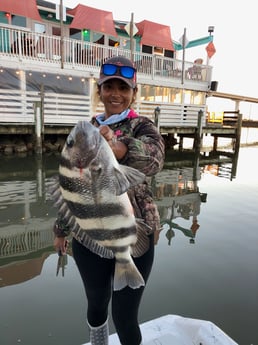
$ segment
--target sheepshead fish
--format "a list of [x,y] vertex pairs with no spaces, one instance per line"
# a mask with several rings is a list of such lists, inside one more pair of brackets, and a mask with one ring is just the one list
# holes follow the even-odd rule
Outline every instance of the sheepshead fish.
[[51,191],[61,219],[72,231],[74,237],[92,251],[105,258],[116,258],[113,289],[120,290],[126,286],[134,289],[144,285],[144,280],[131,258],[140,256],[149,248],[149,240],[146,234],[146,225],[140,220],[136,219],[127,193],[127,189],[144,181],[145,175],[133,168],[121,165],[117,161],[108,143],[99,132],[98,128],[86,121],[79,121],[68,136],[61,153],[58,183]]

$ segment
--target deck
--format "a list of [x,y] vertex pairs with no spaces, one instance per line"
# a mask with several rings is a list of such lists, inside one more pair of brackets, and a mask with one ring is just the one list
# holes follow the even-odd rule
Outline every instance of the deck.
[[0,23],[0,53],[1,59],[6,67],[21,69],[23,67],[29,71],[37,70],[42,72],[42,65],[46,66],[44,72],[48,71],[57,72],[68,75],[71,73],[78,76],[93,77],[97,77],[100,65],[109,57],[119,55],[123,55],[131,59],[131,54],[138,72],[139,78],[147,84],[156,80],[157,86],[161,79],[164,83],[169,83],[173,78],[173,83],[180,85],[183,81],[199,90],[206,90],[211,81],[212,67],[208,65],[196,64],[193,62],[184,61],[185,66],[182,69],[182,60],[164,56],[144,53],[136,51],[132,52],[128,49],[100,44],[74,39],[67,37],[63,38],[20,29],[12,28]]
[[[196,124],[191,126],[184,126],[184,124],[175,126],[169,124],[169,119],[165,116],[163,116],[155,110],[150,118],[154,121],[165,140],[166,146],[168,148],[173,148],[176,142],[179,144],[177,149],[181,152],[184,148],[184,138],[193,138],[193,145],[192,149],[196,151],[200,151],[202,141],[204,136],[209,135],[213,137],[213,151],[216,151],[218,147],[218,138],[231,138],[233,143],[233,151],[238,151],[240,144],[240,139],[242,123],[242,115],[237,112],[235,113],[224,115],[224,123],[211,123],[202,120],[205,115],[201,109],[198,113],[198,119]],[[8,123],[0,125],[0,133],[3,141],[5,137],[10,141],[17,141],[17,139],[27,138],[27,141],[36,143],[36,152],[41,153],[47,146],[47,150],[59,150],[60,146],[60,137],[63,141],[69,133],[73,126],[73,124],[43,124],[35,124]],[[10,153],[13,151],[19,152],[19,148],[17,149],[9,147],[5,153]],[[0,141],[0,151],[5,150],[4,143]],[[59,143],[56,146],[47,144],[48,141]],[[180,138],[178,143],[175,137]],[[81,117],[83,119],[90,120],[89,119]],[[203,126],[203,122],[206,124]]]
[[[1,61],[0,80],[4,86],[4,76],[8,69],[13,69],[12,79],[17,73],[23,86],[19,88],[6,88],[0,87],[0,134],[7,136],[24,136],[37,138],[37,146],[41,146],[43,141],[50,136],[63,136],[68,134],[72,126],[80,120],[89,120],[94,114],[103,111],[100,104],[97,109],[93,109],[91,96],[91,92],[95,81],[98,76],[100,64],[109,56],[123,54],[131,58],[131,52],[125,49],[72,39],[67,37],[62,41],[60,37],[47,35],[10,27],[0,24],[0,55]],[[239,132],[234,124],[208,123],[206,119],[206,105],[204,101],[200,104],[188,104],[183,101],[185,91],[198,93],[198,97],[204,98],[208,95],[216,97],[216,93],[210,91],[212,66],[206,65],[198,65],[198,73],[192,73],[196,66],[193,62],[184,61],[184,68],[181,60],[168,57],[137,52],[133,52],[133,58],[138,70],[138,82],[143,94],[145,86],[169,88],[176,90],[181,90],[182,101],[165,100],[156,102],[145,99],[139,95],[134,107],[139,114],[146,116],[156,122],[157,108],[159,110],[157,127],[167,140],[168,146],[172,143],[171,139],[175,134],[180,138],[179,149],[183,149],[183,141],[185,137],[194,138],[199,145],[203,135],[212,135],[216,146],[217,137],[223,137],[238,138]],[[50,74],[49,85],[53,86],[60,82],[71,84],[75,89],[80,84],[84,85],[80,94],[62,93],[56,89],[54,93],[42,85]],[[31,85],[36,81],[41,83],[40,90],[32,90]],[[203,115],[199,123],[198,115],[201,111]],[[30,87],[25,87],[27,82],[31,82]]]
[[[140,92],[135,104],[135,110],[140,114],[152,117],[155,107],[160,107],[162,111],[161,120],[166,118],[171,126],[195,125],[197,114],[200,109],[206,112],[205,97],[211,83],[212,67],[208,65],[201,65],[195,66],[194,62],[183,61],[176,58],[144,53],[127,49],[78,40],[67,37],[62,39],[58,37],[10,27],[2,24],[0,28],[0,57],[1,61],[0,76],[0,126],[11,128],[15,132],[14,126],[21,125],[26,132],[25,128],[35,124],[36,108],[40,108],[44,119],[44,126],[46,131],[52,126],[57,128],[64,125],[68,127],[83,119],[88,119],[101,109],[93,109],[92,96],[95,83],[98,77],[100,65],[106,58],[116,55],[124,55],[133,59],[138,71],[137,80]],[[189,93],[193,91],[200,102],[190,101]],[[153,88],[155,95],[146,93],[147,88]],[[188,96],[187,100],[192,104],[185,104],[184,97],[184,91]],[[166,92],[156,91],[162,86]]]

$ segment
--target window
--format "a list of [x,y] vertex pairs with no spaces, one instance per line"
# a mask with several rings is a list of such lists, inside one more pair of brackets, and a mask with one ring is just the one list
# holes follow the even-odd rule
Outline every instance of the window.
[[59,27],[52,27],[52,35],[59,36],[61,36],[61,28]]
[[165,55],[163,53],[163,48],[158,47],[154,47],[154,54],[159,55],[163,55],[161,56]]
[[11,24],[14,25],[22,27],[26,27],[26,18],[24,17],[18,16],[16,15],[12,15],[12,17]]
[[153,48],[151,46],[143,45],[142,46],[142,51],[143,53],[152,54],[153,52]]
[[35,23],[35,32],[40,33],[45,33],[46,31],[46,26],[43,24],[39,23]]
[[70,29],[70,33],[69,34],[70,38],[74,39],[81,40],[81,30],[75,29]]

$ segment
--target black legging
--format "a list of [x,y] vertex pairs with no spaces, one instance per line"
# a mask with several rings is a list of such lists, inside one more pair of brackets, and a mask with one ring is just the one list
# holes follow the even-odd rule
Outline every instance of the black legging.
[[[93,253],[82,245],[77,241],[74,238],[72,243],[73,255],[83,281],[88,301],[87,319],[90,325],[96,327],[102,325],[106,320],[108,316],[108,306],[112,295],[112,318],[119,338],[122,345],[139,345],[141,342],[141,334],[138,322],[138,311],[144,288],[144,286],[136,289],[132,289],[128,287],[118,291],[112,291],[112,282],[114,270],[115,259],[105,259]],[[135,264],[142,275],[146,283],[152,268],[154,253],[154,236],[150,235],[150,248],[143,256],[134,259]]]

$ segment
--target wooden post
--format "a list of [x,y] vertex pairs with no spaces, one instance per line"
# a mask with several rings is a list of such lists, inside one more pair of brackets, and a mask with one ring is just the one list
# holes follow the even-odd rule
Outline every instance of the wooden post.
[[41,111],[41,130],[42,140],[44,140],[44,96],[45,98],[44,84],[41,84],[40,91],[40,95]]
[[156,107],[154,111],[154,121],[155,125],[158,129],[159,131],[160,125],[160,117],[159,119],[160,115],[160,108],[158,107]]
[[180,135],[179,140],[179,151],[182,151],[183,149],[183,135]]
[[35,102],[35,110],[34,108],[35,114],[34,112],[35,120],[35,128],[36,146],[36,154],[42,154],[42,141],[41,130],[42,126],[41,119],[41,103],[39,102]]
[[64,67],[64,33],[63,16],[63,0],[60,0],[60,9],[59,7],[60,14],[59,12],[60,18],[60,46],[61,64],[61,69],[65,68]]
[[134,55],[133,57],[134,49],[134,44],[133,35],[134,37],[133,33],[134,19],[134,15],[135,14],[131,13],[130,29],[130,55],[132,63],[134,60]]
[[235,153],[237,153],[237,155],[240,147],[241,136],[242,122],[242,114],[239,113],[238,116],[237,123],[236,134],[235,149]]
[[231,174],[230,178],[231,182],[236,176],[237,170],[238,161],[239,151],[239,146],[237,151],[236,149],[233,154],[232,163]]
[[34,107],[34,113],[35,129],[36,147],[35,152],[36,150],[36,154],[42,155],[43,149],[42,150],[43,145],[44,135],[44,86],[45,85],[41,84],[40,93],[39,92],[40,97],[40,101],[35,102]]
[[183,85],[184,84],[185,72],[185,56],[186,40],[186,28],[184,28],[183,39],[182,45],[183,47],[183,51],[182,66],[181,84]]
[[194,147],[196,151],[200,151],[202,139],[202,122],[203,112],[201,109],[198,113],[197,128],[195,135],[194,143]]
[[213,151],[216,151],[217,150],[218,142],[218,136],[214,135],[213,138],[214,138],[213,145]]

